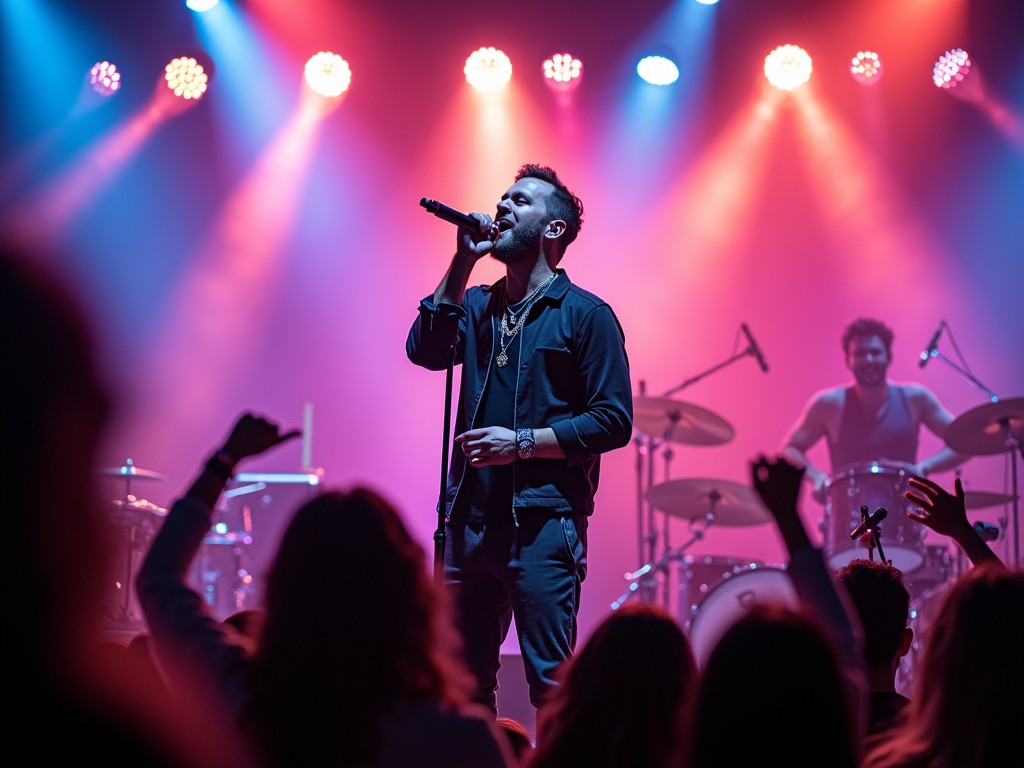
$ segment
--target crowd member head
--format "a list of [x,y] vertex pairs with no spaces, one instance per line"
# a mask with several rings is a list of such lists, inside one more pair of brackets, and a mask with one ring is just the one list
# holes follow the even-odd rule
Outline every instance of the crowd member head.
[[560,684],[538,711],[538,744],[528,764],[532,768],[572,765],[650,768],[679,765],[685,755],[697,682],[696,662],[688,640],[673,617],[657,606],[633,602],[610,614],[594,631],[580,651],[559,670]]
[[528,758],[533,749],[533,743],[528,730],[522,723],[512,717],[502,716],[497,718],[497,722],[507,737],[511,746],[515,757],[520,765],[525,765]]
[[783,606],[754,604],[723,634],[711,652],[702,675],[694,728],[693,765],[705,768],[768,764],[811,767],[856,768],[859,757],[859,742],[844,685],[844,677],[834,648],[811,617]]
[[860,618],[864,636],[864,657],[871,697],[870,718],[870,731],[876,732],[890,723],[906,703],[907,699],[896,691],[896,678],[901,659],[910,651],[914,636],[913,629],[909,628],[910,612],[910,593],[905,585],[902,571],[885,562],[855,558],[836,572],[836,580],[844,586],[854,605]]
[[1020,725],[1024,722],[1024,655],[1020,651],[1024,628],[1024,571],[1011,571],[997,561],[975,565],[950,586],[930,627],[906,716],[906,722],[891,731],[868,754],[864,764],[870,768],[897,766],[977,766],[1010,765],[1019,762]]
[[[394,507],[373,490],[357,488],[347,492],[326,492],[299,508],[283,535],[268,577],[262,639],[254,659],[254,692],[246,719],[254,736],[276,765],[300,760],[304,749],[311,755],[336,755],[343,766],[370,763],[380,747],[379,725],[398,701],[431,700],[455,707],[466,700],[464,675],[441,647],[445,613],[425,563],[425,553],[410,535]],[[336,594],[337,585],[344,585],[344,597]]]

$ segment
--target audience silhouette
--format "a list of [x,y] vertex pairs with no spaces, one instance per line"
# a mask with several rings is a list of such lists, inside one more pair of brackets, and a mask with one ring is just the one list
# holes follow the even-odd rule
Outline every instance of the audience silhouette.
[[472,680],[442,644],[449,628],[447,607],[430,578],[423,548],[410,536],[396,509],[377,492],[360,486],[348,491],[325,491],[299,507],[286,527],[268,575],[261,638],[252,657],[210,613],[187,581],[189,565],[209,527],[214,506],[237,463],[299,435],[298,430],[282,433],[274,423],[247,413],[238,418],[222,449],[205,462],[192,486],[172,506],[143,563],[137,581],[139,598],[159,660],[173,687],[179,674],[200,674],[211,681],[265,766],[388,766],[503,768],[516,764],[507,740],[489,710],[468,703]]
[[697,682],[697,667],[690,644],[677,621],[666,611],[652,604],[627,604],[605,618],[586,641],[581,650],[558,669],[558,684],[538,711],[537,745],[526,764],[531,768],[568,768],[576,765],[591,768],[658,768],[681,765],[685,755]]
[[0,355],[4,368],[4,395],[0,400],[0,459],[6,507],[0,577],[9,659],[3,682],[8,751],[29,763],[187,768],[222,766],[235,757],[230,737],[218,738],[217,712],[176,706],[158,689],[150,657],[126,646],[116,647],[102,631],[101,606],[114,562],[114,540],[96,489],[96,458],[114,406],[112,392],[100,373],[100,351],[89,314],[64,281],[41,264],[46,255],[20,243],[5,242],[0,253]]

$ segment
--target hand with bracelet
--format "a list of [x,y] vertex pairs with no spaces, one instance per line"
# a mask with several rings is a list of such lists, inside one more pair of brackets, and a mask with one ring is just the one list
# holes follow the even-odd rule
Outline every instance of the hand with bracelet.
[[471,466],[475,467],[494,466],[509,464],[517,460],[525,460],[535,458],[565,458],[563,452],[550,428],[541,429],[521,428],[515,430],[504,427],[496,426],[469,430],[455,437],[455,443],[460,446]]

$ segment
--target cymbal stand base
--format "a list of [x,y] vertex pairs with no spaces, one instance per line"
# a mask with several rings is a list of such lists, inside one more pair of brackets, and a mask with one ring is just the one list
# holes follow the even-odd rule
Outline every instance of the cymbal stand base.
[[610,604],[611,611],[617,610],[623,605],[634,595],[639,592],[644,602],[650,602],[657,590],[658,584],[657,573],[667,574],[669,563],[682,559],[687,549],[696,542],[703,539],[705,529],[694,529],[691,539],[678,547],[667,551],[655,562],[645,564],[635,571],[625,574],[625,579],[631,582],[626,591]]

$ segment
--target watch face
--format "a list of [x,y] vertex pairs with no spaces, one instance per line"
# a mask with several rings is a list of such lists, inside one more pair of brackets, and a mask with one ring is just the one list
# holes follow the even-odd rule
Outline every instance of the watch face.
[[531,429],[522,429],[517,431],[517,453],[520,459],[528,459],[533,457],[535,450],[535,440]]

